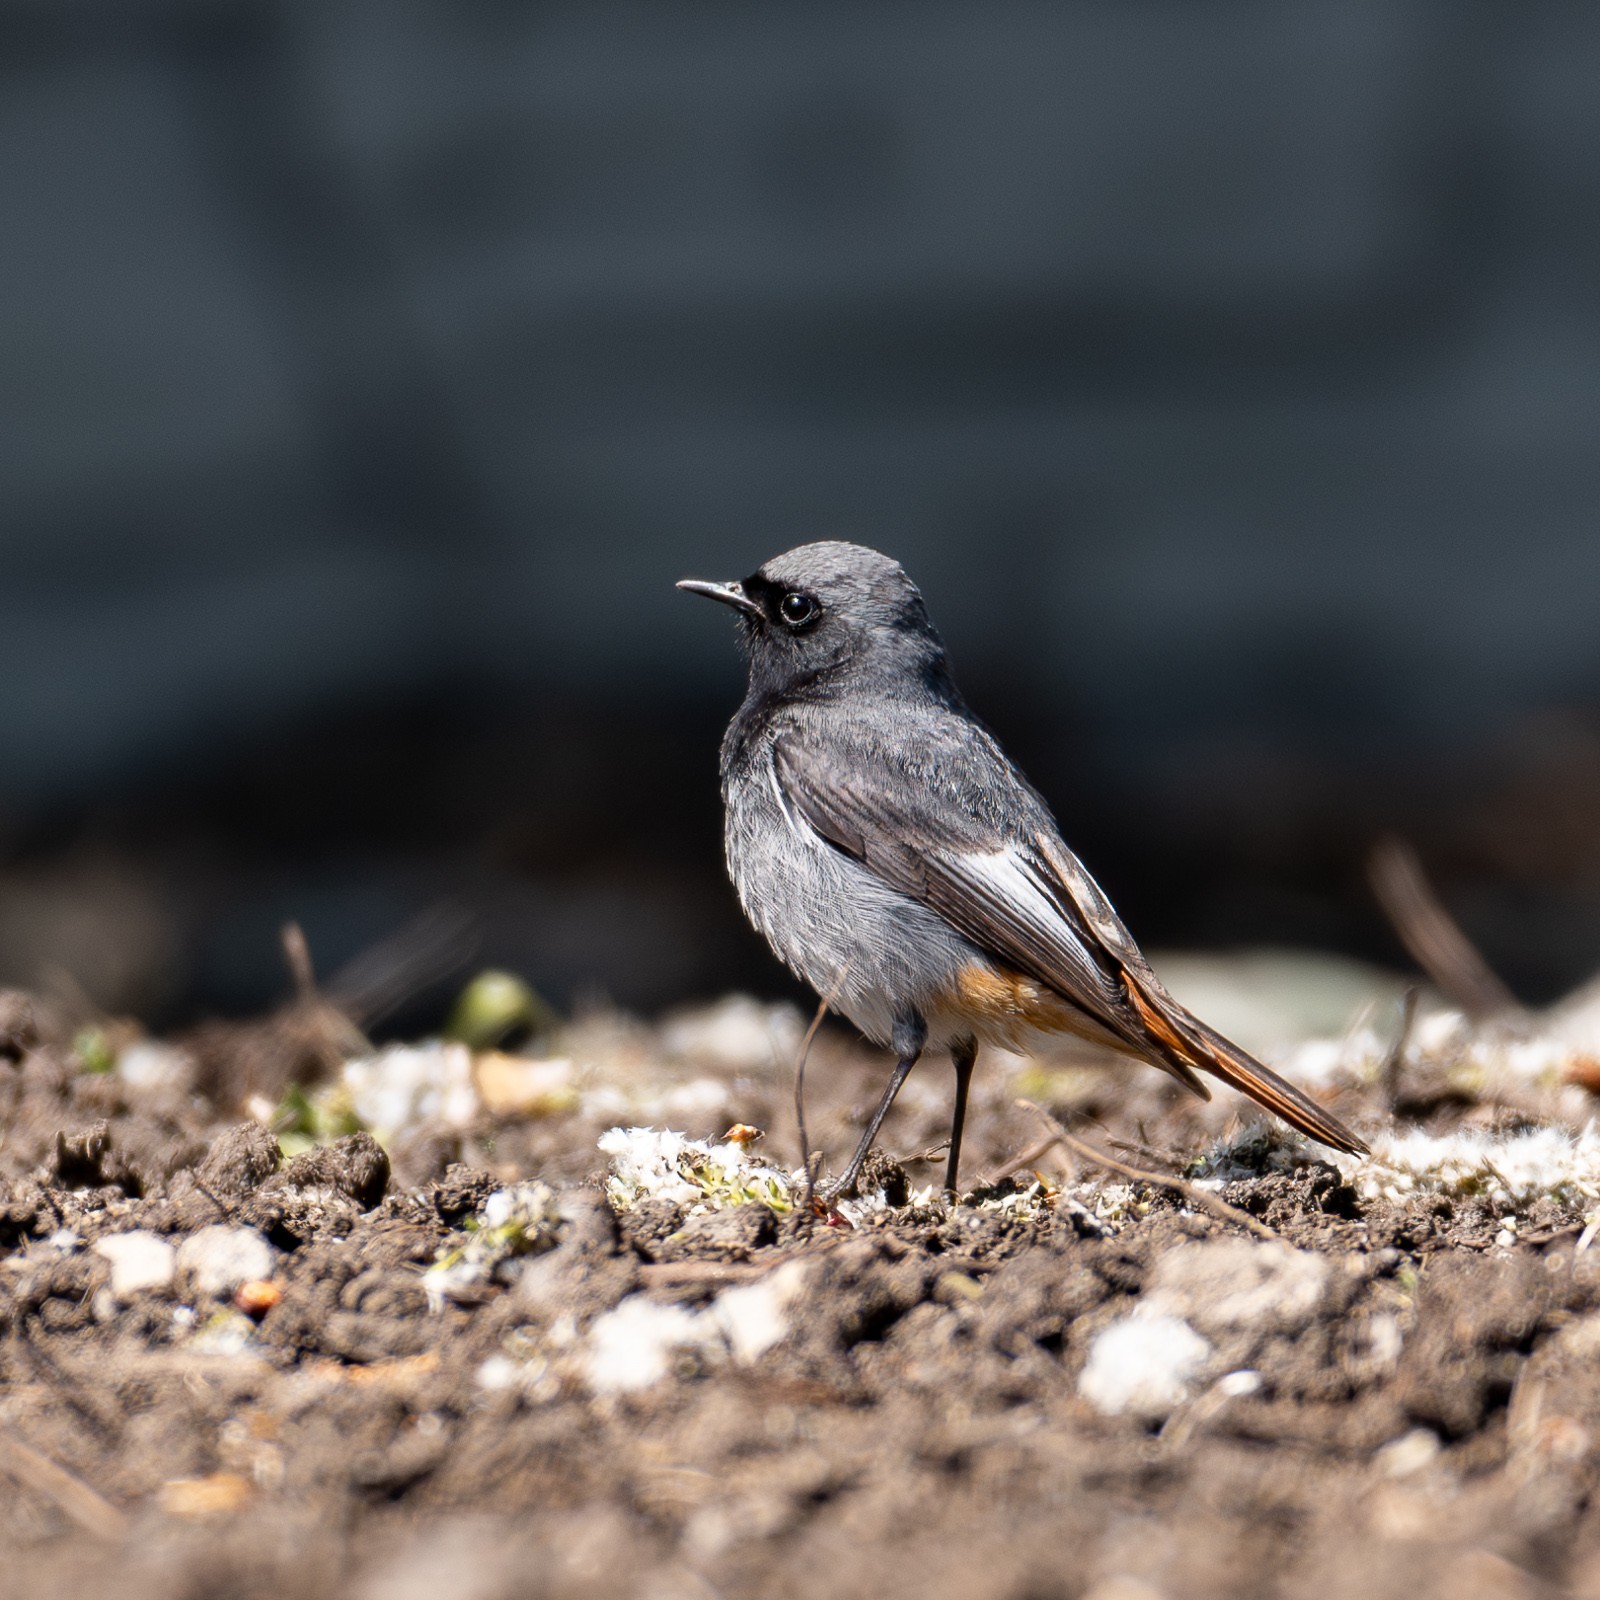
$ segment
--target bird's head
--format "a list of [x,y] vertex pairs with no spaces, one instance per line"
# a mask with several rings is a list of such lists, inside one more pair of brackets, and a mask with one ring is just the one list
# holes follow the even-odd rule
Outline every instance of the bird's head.
[[918,591],[897,561],[868,548],[839,540],[801,545],[769,560],[747,579],[722,583],[685,579],[677,587],[729,604],[740,614],[752,689],[776,694],[848,680],[883,687],[945,685],[945,650]]

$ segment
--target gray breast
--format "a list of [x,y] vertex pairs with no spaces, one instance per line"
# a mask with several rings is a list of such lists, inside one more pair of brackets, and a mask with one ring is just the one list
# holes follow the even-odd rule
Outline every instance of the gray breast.
[[782,961],[821,995],[837,994],[832,1005],[878,1045],[888,1044],[896,1014],[912,1008],[926,1015],[963,965],[983,958],[977,949],[927,907],[888,886],[867,869],[826,842],[797,815],[782,796],[769,747],[765,745],[750,765],[731,775],[725,787],[727,862],[742,907]]

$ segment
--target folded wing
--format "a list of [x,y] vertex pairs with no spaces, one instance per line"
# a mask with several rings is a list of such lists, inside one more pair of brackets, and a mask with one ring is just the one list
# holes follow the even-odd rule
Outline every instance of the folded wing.
[[[892,886],[932,907],[974,944],[1058,993],[1124,1041],[1133,1054],[1173,1074],[1202,1097],[1210,1097],[1195,1068],[1219,1078],[1319,1142],[1343,1151],[1366,1153],[1363,1142],[1314,1101],[1192,1015],[1164,989],[1100,888],[1060,838],[1042,805],[1018,777],[1015,812],[1033,826],[1019,836],[982,820],[977,805],[962,806],[959,796],[925,792],[880,761],[853,760],[847,775],[818,760],[799,736],[779,739],[773,755],[782,792],[801,818],[828,842],[860,861]],[[952,765],[943,760],[939,769],[947,779]]]

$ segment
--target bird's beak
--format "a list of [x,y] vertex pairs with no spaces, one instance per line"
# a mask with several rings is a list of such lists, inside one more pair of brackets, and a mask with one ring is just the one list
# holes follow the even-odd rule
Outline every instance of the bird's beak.
[[676,587],[681,590],[705,596],[735,607],[754,616],[762,616],[760,607],[745,592],[739,582],[719,583],[702,580],[686,579],[678,582]]

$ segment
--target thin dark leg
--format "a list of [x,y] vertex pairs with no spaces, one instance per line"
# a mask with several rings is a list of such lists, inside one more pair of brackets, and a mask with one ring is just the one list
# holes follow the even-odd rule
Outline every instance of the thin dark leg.
[[919,1059],[926,1037],[926,1025],[920,1017],[913,1014],[896,1023],[891,1043],[898,1057],[894,1070],[869,1123],[844,1173],[833,1188],[835,1194],[854,1185],[865,1160],[875,1142],[882,1123],[905,1081]]
[[958,1192],[959,1162],[970,1084],[977,1053],[977,1043],[971,1039],[952,1045],[952,1060],[956,1075],[956,1090],[944,1189],[952,1195]]

